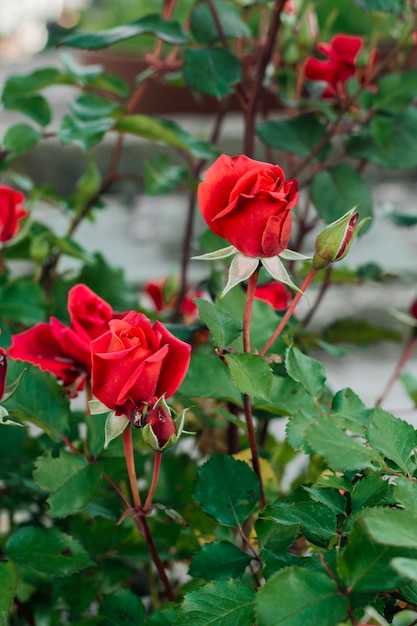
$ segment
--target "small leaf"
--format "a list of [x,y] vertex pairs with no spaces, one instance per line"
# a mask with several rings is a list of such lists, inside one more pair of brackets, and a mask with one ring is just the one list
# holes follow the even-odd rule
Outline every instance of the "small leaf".
[[83,150],[87,150],[102,140],[104,135],[115,123],[113,118],[103,117],[86,121],[81,120],[77,117],[69,115],[65,115],[62,119],[61,124],[58,130],[58,136],[63,144],[75,144]]
[[226,578],[240,578],[243,574],[245,569],[251,560],[251,556],[243,552],[233,544],[227,541],[219,541],[206,544],[194,555],[189,570],[189,575],[195,577],[202,578],[206,580],[210,580]]
[[33,476],[36,483],[50,493],[47,502],[50,507],[49,515],[57,517],[64,517],[84,510],[97,494],[100,488],[102,476],[102,470],[98,464],[90,464],[85,457],[68,453],[61,450],[58,457],[54,457],[50,451],[43,456],[37,459]]
[[167,20],[156,14],[150,14],[124,25],[113,28],[108,30],[98,31],[91,33],[83,33],[70,35],[61,40],[60,45],[64,45],[77,48],[98,49],[107,47],[113,44],[141,34],[152,34],[167,43],[174,45],[179,45],[186,44],[188,39],[177,22],[172,20]]
[[9,127],[4,136],[3,141],[3,148],[12,153],[14,158],[28,151],[34,147],[42,136],[42,133],[38,131],[28,124],[21,123]]
[[248,464],[228,456],[214,455],[200,468],[193,490],[193,496],[205,512],[222,524],[235,527],[241,525],[253,510],[258,502],[260,489],[258,478]]
[[[201,2],[195,6],[191,16],[191,29],[194,36],[199,43],[204,44],[210,44],[220,40],[219,31],[214,20],[209,6],[207,2]],[[238,8],[220,0],[214,0],[214,6],[220,22],[222,26],[223,34],[227,39],[249,37],[251,32],[246,23],[240,19]]]
[[199,49],[187,48],[184,63],[184,77],[190,88],[198,92],[209,94],[217,98],[221,98],[234,92],[232,86],[237,83],[240,79],[242,69],[240,61],[230,50],[222,47],[211,47],[213,48]]
[[[268,145],[280,150],[287,150],[303,157],[309,156],[316,146],[326,135],[326,130],[324,126],[315,115],[303,115],[293,119],[281,121],[270,121],[259,123],[256,128],[257,134],[262,141]],[[328,151],[328,147],[323,147],[317,156],[323,158]]]
[[379,408],[376,408],[371,415],[368,433],[368,439],[370,444],[375,448],[382,452],[385,457],[393,462],[406,474],[412,474],[416,468],[415,460],[412,456],[417,446],[417,432],[411,424],[402,420]]
[[231,579],[227,581],[221,580],[210,582],[189,593],[185,597],[175,620],[175,626],[222,626],[241,626],[255,623],[253,614],[255,597],[255,592],[238,580]]
[[257,626],[319,626],[334,626],[347,619],[348,598],[340,594],[337,583],[324,573],[319,573],[295,566],[290,566],[274,574],[259,591],[256,598]]
[[119,626],[136,624],[134,626],[139,626],[144,623],[145,612],[145,608],[138,596],[128,589],[121,589],[103,596],[99,609],[99,615],[105,618],[107,625]]
[[280,525],[287,526],[299,525],[307,539],[317,544],[326,546],[331,539],[336,535],[336,518],[334,512],[327,505],[320,502],[301,501],[299,502],[277,502],[267,507],[262,515],[267,519],[270,518]]
[[95,565],[78,541],[55,528],[48,528],[27,526],[19,529],[8,539],[5,550],[6,555],[10,558],[19,566],[28,567],[36,571],[52,576],[68,576],[81,570]]
[[270,394],[272,383],[273,375],[269,365],[262,356],[248,353],[242,353],[240,354],[226,354],[225,358],[229,367],[236,386],[240,391],[254,398],[262,399],[268,401]]
[[324,387],[326,380],[326,376],[323,365],[316,360],[303,354],[298,348],[291,346],[287,351],[285,357],[285,366],[288,373],[291,378],[302,385],[313,397],[317,397]]
[[0,563],[0,587],[1,591],[0,596],[0,626],[6,626],[10,623],[8,618],[12,607],[16,592],[18,580],[18,576],[15,564],[11,561],[3,560]]
[[149,161],[146,161],[144,165],[144,175],[145,193],[151,196],[155,196],[169,193],[177,188],[185,182],[188,174],[188,169],[184,166],[171,163],[167,155],[161,155]]
[[121,435],[129,424],[129,420],[123,415],[116,415],[113,410],[107,417],[105,424],[105,439],[104,448],[107,449],[110,442]]
[[220,348],[224,348],[230,345],[240,334],[242,330],[242,322],[226,312],[214,304],[199,298],[193,299],[198,308],[201,318],[207,326],[213,339],[214,344]]

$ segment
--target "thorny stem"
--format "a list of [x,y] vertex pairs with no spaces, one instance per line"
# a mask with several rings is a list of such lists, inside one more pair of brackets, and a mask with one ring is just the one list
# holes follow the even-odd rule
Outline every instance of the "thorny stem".
[[135,508],[140,510],[141,506],[141,501],[137,483],[136,471],[135,468],[133,448],[132,437],[132,427],[130,422],[123,432],[123,443],[125,455],[127,469],[129,481]]
[[274,332],[266,343],[260,351],[259,354],[264,355],[272,345],[279,336],[285,326],[292,315],[298,303],[306,290],[314,278],[317,272],[313,267],[309,272],[302,284],[299,292],[297,292],[290,305],[277,327]]
[[151,507],[153,499],[154,494],[157,486],[160,470],[162,458],[162,452],[155,452],[154,457],[154,461],[152,478],[151,483],[149,490],[143,509],[145,513],[149,511]]
[[[253,468],[258,477],[260,485],[260,506],[261,512],[264,508],[266,503],[260,464],[253,419],[251,398],[246,394],[244,394],[244,404],[245,418],[247,426],[248,436],[252,457]],[[245,353],[250,353],[251,349],[250,340],[250,323],[255,291],[259,273],[259,266],[249,279],[246,298],[243,320],[243,347]]]
[[399,377],[403,369],[410,357],[414,349],[417,344],[417,333],[414,332],[407,342],[405,346],[398,362],[380,398],[376,401],[376,406],[381,406],[391,389],[394,384]]

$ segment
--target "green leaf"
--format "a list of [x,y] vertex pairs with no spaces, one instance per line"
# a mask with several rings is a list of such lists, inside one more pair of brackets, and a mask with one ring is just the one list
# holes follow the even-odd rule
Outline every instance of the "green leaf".
[[370,11],[380,11],[390,13],[401,14],[404,9],[405,4],[404,0],[353,0],[358,7],[366,9]]
[[171,192],[185,182],[188,174],[188,169],[184,166],[171,163],[168,155],[160,155],[154,159],[145,162],[144,167],[144,178],[145,192],[147,195],[154,196],[165,194]]
[[2,98],[4,103],[10,98],[19,95],[28,95],[26,94],[39,91],[62,80],[62,75],[59,69],[49,67],[51,68],[42,68],[24,75],[13,75],[8,78],[7,79],[4,86]]
[[87,169],[77,182],[76,191],[72,199],[73,207],[76,212],[83,211],[88,204],[96,197],[100,189],[101,183],[101,175],[94,156],[89,156],[87,163]]
[[312,398],[298,382],[288,377],[274,375],[273,377],[270,398],[267,404],[260,401],[255,400],[253,404],[255,408],[261,408],[276,415],[287,416],[291,416],[298,412],[301,408],[309,413],[316,414],[317,409]]
[[9,127],[4,136],[3,141],[3,149],[12,153],[13,157],[14,158],[32,149],[43,135],[31,126],[25,123],[21,123]]
[[[38,323],[44,321],[46,308],[45,295],[40,285],[28,279],[22,279],[8,284],[4,289],[0,289],[0,314],[10,320],[17,321],[26,326],[30,326]],[[24,301],[24,306],[21,305]]]
[[37,367],[26,362],[9,359],[7,376],[8,380],[12,381],[19,377],[23,370],[27,370],[15,394],[7,401],[6,406],[11,416],[16,418],[23,422],[29,422],[41,428],[48,436],[57,441],[61,441],[61,435],[67,434],[70,411],[68,398],[65,391],[53,375],[42,371]]
[[19,566],[28,567],[38,572],[54,576],[67,576],[77,572],[87,567],[91,567],[95,565],[78,541],[55,528],[48,528],[27,526],[19,529],[8,539],[5,549],[5,554]]
[[197,298],[194,301],[198,308],[200,316],[205,324],[207,325],[215,345],[220,348],[224,348],[230,345],[242,332],[242,322],[214,304],[203,299]]
[[417,407],[417,378],[408,372],[403,372],[400,376],[400,380],[404,387],[408,395]]
[[18,576],[15,564],[11,561],[3,560],[0,563],[0,587],[1,591],[0,596],[0,626],[6,626],[10,623],[8,617],[13,604],[14,597],[15,597],[18,580]]
[[417,163],[417,135],[415,131],[417,124],[417,109],[414,107],[410,107],[403,112],[393,115],[390,118],[392,124],[391,139],[388,145],[382,147],[368,131],[352,137],[346,143],[346,148],[351,155],[361,158],[367,159],[379,166],[386,168],[398,169],[414,167]]
[[229,369],[216,354],[212,346],[207,345],[203,345],[192,353],[190,365],[185,379],[180,388],[181,393],[192,398],[196,397],[222,399],[230,401],[239,406],[242,405],[242,396],[235,386]]
[[292,346],[287,349],[285,357],[285,366],[288,373],[291,378],[302,385],[306,391],[314,397],[318,396],[324,387],[326,380],[326,376],[323,365],[316,360],[303,354],[298,348]]
[[340,594],[337,583],[326,575],[295,566],[290,566],[274,574],[258,592],[256,599],[257,626],[319,626],[334,626],[347,618],[348,598]]
[[87,150],[102,140],[104,135],[114,124],[114,119],[107,117],[101,117],[97,119],[91,119],[86,121],[81,120],[77,117],[69,115],[65,115],[62,119],[61,124],[58,130],[58,137],[63,144],[73,144],[78,146],[83,150]]
[[394,489],[394,496],[395,500],[401,504],[406,509],[412,512],[417,513],[417,483],[413,480],[403,477],[396,477]]
[[145,608],[138,596],[128,589],[121,589],[104,596],[99,609],[99,615],[106,619],[106,625],[112,625],[117,626],[130,625],[141,626],[144,622],[145,612]]
[[152,141],[158,141],[190,153],[197,158],[211,158],[217,156],[218,152],[208,143],[197,140],[174,121],[164,120],[151,116],[138,114],[136,115],[128,115],[120,118],[116,123],[114,128],[119,131],[130,133],[150,139]]
[[369,443],[375,448],[382,452],[385,457],[393,462],[398,466],[400,470],[409,475],[413,473],[416,468],[415,460],[412,456],[417,446],[417,432],[411,424],[394,416],[380,408],[376,408],[371,415],[368,436]]
[[[324,221],[328,224],[338,219],[354,206],[358,205],[358,209],[360,214],[360,219],[367,217],[372,216],[372,199],[369,185],[357,170],[347,163],[343,163],[326,170],[319,172],[314,178],[311,187],[311,197],[317,211]],[[365,232],[366,226],[362,231]]]
[[412,559],[405,557],[395,557],[391,562],[392,567],[403,577],[417,582],[417,559]]
[[[205,44],[210,44],[220,40],[219,30],[214,20],[209,6],[207,2],[201,2],[195,6],[191,16],[191,30],[198,43]],[[249,37],[251,32],[246,23],[241,20],[239,12],[235,6],[220,0],[214,0],[214,6],[219,20],[221,24],[224,36],[228,39]]]
[[314,502],[322,503],[332,510],[335,515],[344,514],[346,509],[346,498],[339,493],[339,491],[335,489],[325,488],[315,488],[303,486],[303,488]]
[[348,543],[339,560],[338,569],[340,575],[348,587],[355,591],[368,592],[391,590],[397,588],[403,577],[392,567],[391,560],[397,557],[417,558],[417,536],[415,531],[417,520],[417,516],[403,509],[376,508],[365,510],[356,517],[352,525]]
[[50,450],[37,459],[33,476],[36,483],[50,493],[47,502],[50,508],[49,515],[56,517],[65,517],[85,509],[98,493],[102,478],[102,470],[98,464],[90,464],[84,456],[65,452],[61,450],[58,457],[54,456]]
[[62,39],[59,45],[64,45],[77,48],[98,49],[107,47],[113,44],[141,34],[152,34],[166,43],[174,45],[179,45],[186,44],[188,39],[177,22],[172,20],[167,20],[156,14],[150,14],[124,25],[106,30],[89,33],[72,34]]
[[232,86],[240,80],[242,70],[240,60],[230,50],[219,47],[200,49],[187,48],[184,63],[184,77],[188,85],[191,89],[201,93],[207,93],[217,98],[221,98],[234,92]]
[[231,579],[227,581],[221,580],[210,582],[187,594],[184,599],[174,623],[177,626],[224,626],[242,626],[254,623],[253,615],[255,592],[238,580]]
[[357,423],[367,426],[369,422],[369,417],[371,412],[353,390],[348,387],[337,392],[333,398],[331,413],[333,417],[337,417],[347,423],[352,422],[353,424]]
[[229,367],[235,384],[239,391],[255,398],[268,400],[271,389],[273,375],[269,365],[262,356],[248,353],[242,353],[240,354],[226,354],[225,358]]
[[[322,123],[313,115],[303,115],[294,119],[279,121],[272,121],[262,122],[257,125],[256,130],[257,134],[262,141],[268,145],[280,150],[287,150],[302,157],[307,157],[322,139],[326,134],[326,130]],[[318,154],[318,158],[324,158],[328,150],[325,146]]]
[[106,301],[117,311],[123,311],[133,309],[137,306],[137,296],[131,284],[128,283],[124,275],[124,271],[116,266],[110,266],[100,253],[94,254],[94,262],[85,266],[79,275],[77,282],[85,283],[88,286],[98,295]]
[[380,475],[370,475],[363,477],[355,483],[351,491],[351,502],[352,512],[357,512],[367,507],[371,507],[380,505],[384,503],[389,493],[390,487],[388,481],[383,479]]
[[3,100],[4,107],[8,110],[18,111],[31,118],[35,122],[42,126],[46,126],[50,123],[52,115],[51,109],[49,104],[45,97],[39,94],[33,94],[31,95],[17,95],[12,97],[8,97],[7,100]]
[[405,71],[403,72],[386,74],[379,79],[377,83],[377,89],[372,104],[373,110],[381,110],[393,113],[401,112],[411,104],[417,95],[417,77],[415,71]]
[[189,575],[207,580],[227,578],[240,578],[243,574],[245,569],[251,560],[251,556],[243,552],[233,544],[227,541],[218,541],[204,545],[193,557],[189,570]]
[[311,448],[311,450],[325,457],[330,467],[333,471],[349,471],[362,470],[367,468],[375,470],[378,466],[378,452],[368,447],[339,429],[332,418],[323,416],[320,420],[307,427],[305,434],[307,440]]
[[241,525],[253,510],[258,502],[260,490],[258,478],[248,464],[228,456],[214,455],[200,468],[193,490],[193,496],[205,512],[222,524],[235,527]]
[[273,519],[278,525],[291,526],[298,524],[301,528],[303,533],[308,540],[319,545],[327,545],[330,540],[336,535],[336,517],[333,511],[325,504],[318,502],[301,501],[299,502],[277,502],[267,507],[262,515],[267,519]]
[[331,343],[347,342],[356,345],[365,346],[378,341],[399,341],[401,338],[401,333],[394,329],[388,327],[376,326],[365,319],[343,318],[332,323],[326,328],[324,333],[325,339]]
[[95,120],[101,117],[109,117],[118,110],[122,110],[122,107],[116,103],[100,96],[94,93],[88,93],[82,95],[74,101],[70,103],[70,108],[73,114],[78,118],[84,121]]

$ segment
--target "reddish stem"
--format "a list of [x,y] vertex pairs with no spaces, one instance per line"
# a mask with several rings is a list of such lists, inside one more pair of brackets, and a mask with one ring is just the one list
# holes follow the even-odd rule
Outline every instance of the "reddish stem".
[[162,452],[155,452],[154,456],[154,460],[153,471],[152,479],[148,495],[145,502],[143,509],[145,513],[149,511],[151,507],[153,499],[154,494],[157,486],[160,470],[162,458]]
[[297,292],[289,307],[269,340],[268,340],[258,354],[264,355],[276,340],[279,336],[285,326],[292,315],[299,301],[310,284],[314,278],[317,272],[318,271],[313,268],[312,267],[301,286],[299,292]]
[[136,471],[135,468],[133,447],[132,440],[132,427],[130,422],[123,432],[123,443],[126,461],[127,471],[133,499],[135,509],[141,509],[141,501],[137,483]]
[[413,335],[407,342],[405,346],[398,362],[380,398],[376,401],[376,406],[381,406],[386,397],[394,384],[399,377],[401,373],[412,353],[417,343],[417,335]]

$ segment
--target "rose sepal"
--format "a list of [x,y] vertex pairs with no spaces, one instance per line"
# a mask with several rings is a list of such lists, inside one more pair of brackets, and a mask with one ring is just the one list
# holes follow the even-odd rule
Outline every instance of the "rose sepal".
[[124,431],[129,424],[129,419],[124,415],[118,415],[112,410],[108,415],[106,419],[105,426],[105,437],[104,448],[107,449],[110,442],[120,436]]
[[238,252],[237,248],[232,245],[219,249],[215,251],[196,256],[191,257],[191,260],[216,260],[226,258]]
[[107,413],[111,410],[100,401],[95,399],[96,400],[89,400],[88,403],[89,411],[91,415],[98,415],[102,414]]

